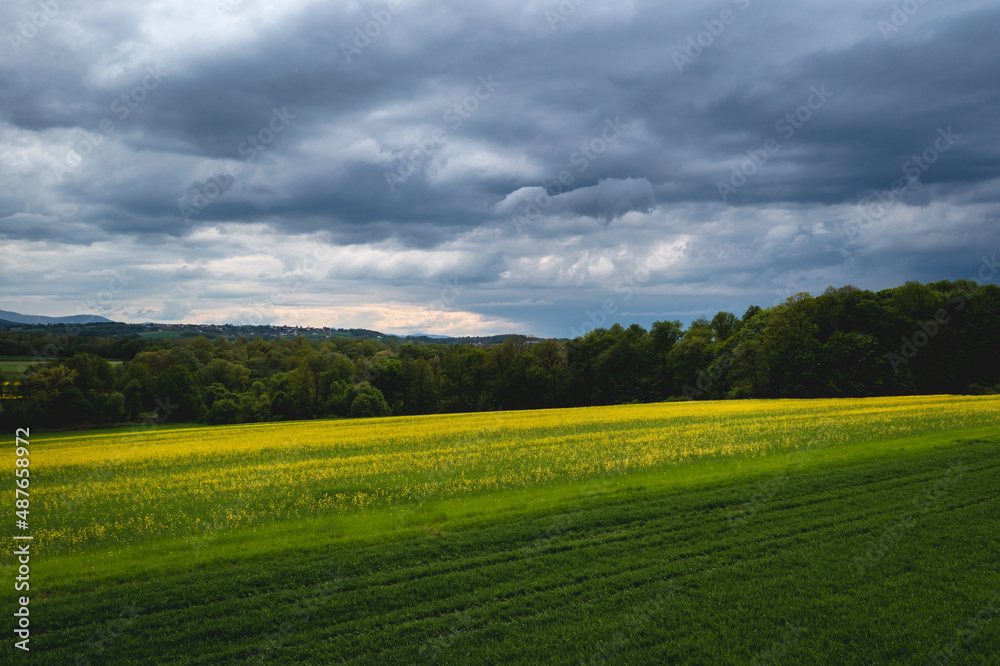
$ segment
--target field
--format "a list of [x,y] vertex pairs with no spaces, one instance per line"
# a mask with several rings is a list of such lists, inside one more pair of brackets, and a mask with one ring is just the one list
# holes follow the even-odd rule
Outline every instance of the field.
[[[995,664],[1000,644],[1000,566],[995,536],[1000,526],[1000,398],[934,396],[868,400],[706,402],[224,427],[167,427],[35,436],[32,440],[32,648],[39,663],[210,663],[232,661],[400,663],[945,663]],[[9,541],[4,543],[5,576],[14,572]],[[3,464],[14,467],[11,446]]]
[[[29,356],[18,356],[14,357],[0,357],[0,372],[7,376],[18,375],[22,375],[30,367],[36,364],[35,357]],[[117,360],[108,360],[111,365],[119,365],[123,361]]]
[[34,362],[32,357],[0,357],[0,371],[6,375],[22,375]]

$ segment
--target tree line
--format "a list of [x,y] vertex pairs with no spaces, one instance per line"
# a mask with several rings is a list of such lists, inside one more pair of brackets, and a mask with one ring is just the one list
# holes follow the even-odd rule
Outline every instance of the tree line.
[[596,329],[571,340],[536,340],[514,335],[491,347],[349,338],[323,340],[204,337],[154,341],[137,338],[106,338],[0,333],[0,356],[29,355],[40,349],[57,349],[57,356],[19,376],[0,377],[0,417],[8,427],[29,422],[35,427],[69,427],[130,422],[167,410],[172,420],[218,424],[335,417],[358,417],[602,405],[686,399],[815,398],[950,393],[997,393],[1000,389],[1000,288],[964,280],[922,284],[914,282],[874,293],[852,287],[830,288],[817,298],[803,292],[770,309],[752,306],[740,317],[726,311],[684,326],[678,321],[655,321],[648,330],[637,324]]

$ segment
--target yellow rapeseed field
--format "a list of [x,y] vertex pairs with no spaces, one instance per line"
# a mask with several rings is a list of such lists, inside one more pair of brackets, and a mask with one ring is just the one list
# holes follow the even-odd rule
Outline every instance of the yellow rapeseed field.
[[708,458],[771,455],[798,449],[998,424],[999,397],[926,396],[851,400],[689,402],[572,409],[167,429],[120,433],[74,433],[35,438],[32,447],[32,531],[39,552],[71,552],[120,546],[152,536],[177,535],[199,540],[230,528],[323,514],[345,514],[383,506],[403,506],[432,497],[445,497],[642,470]]

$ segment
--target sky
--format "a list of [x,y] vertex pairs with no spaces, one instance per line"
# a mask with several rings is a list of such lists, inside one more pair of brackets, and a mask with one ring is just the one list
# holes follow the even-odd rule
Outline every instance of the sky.
[[569,338],[598,326],[693,318],[774,305],[794,294],[850,284],[875,291],[905,283],[969,278],[1000,249],[1000,3],[985,0],[689,1],[661,2],[584,0],[340,2],[229,0],[159,2],[10,0],[0,13],[0,309],[51,316],[94,313],[119,321],[311,325],[458,336],[512,333]]

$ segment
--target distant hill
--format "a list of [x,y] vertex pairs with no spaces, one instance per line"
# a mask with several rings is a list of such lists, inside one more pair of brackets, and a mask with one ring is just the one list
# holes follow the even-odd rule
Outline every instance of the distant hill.
[[16,324],[30,324],[34,325],[55,324],[78,324],[101,323],[109,323],[112,321],[99,315],[78,315],[63,317],[54,317],[35,315],[25,315],[9,311],[0,310],[0,320]]
[[[358,338],[426,345],[472,345],[480,347],[488,347],[502,343],[508,335],[450,337],[438,335],[397,335],[367,329],[270,325],[204,324],[166,324],[149,322],[138,324],[116,322],[94,315],[83,315],[63,318],[35,317],[0,311],[0,330],[13,329],[24,332],[26,327],[31,327],[29,332],[92,338],[117,338],[170,339],[190,338],[203,336],[212,339],[219,337],[234,340],[240,337],[270,339],[305,337],[312,340],[324,340],[342,338]],[[541,340],[533,336],[517,336],[529,344]],[[80,319],[90,317],[97,321],[87,323]]]

